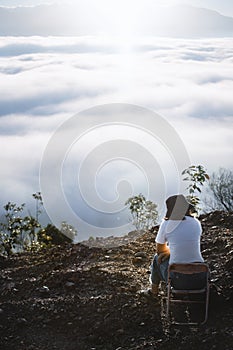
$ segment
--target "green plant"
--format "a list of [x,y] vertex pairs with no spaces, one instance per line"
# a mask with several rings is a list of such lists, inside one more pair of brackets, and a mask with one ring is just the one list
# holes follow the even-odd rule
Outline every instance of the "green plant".
[[35,218],[31,216],[24,216],[22,215],[25,208],[25,204],[18,205],[9,201],[4,207],[5,212],[5,216],[4,221],[0,223],[0,241],[1,249],[2,253],[8,256],[14,252],[24,250],[34,246],[37,241],[37,234],[36,230],[41,227],[39,223]]
[[197,207],[200,201],[200,197],[196,195],[197,192],[201,193],[201,188],[208,179],[209,181],[209,176],[206,171],[202,165],[191,165],[186,169],[182,171],[182,175],[185,176],[182,181],[189,181],[189,184],[186,189],[189,193],[187,197],[190,202],[196,207]]
[[0,253],[9,256],[14,253],[26,250],[29,251],[35,251],[53,244],[59,244],[70,243],[75,240],[77,233],[73,226],[65,222],[62,222],[60,231],[53,225],[49,224],[44,228],[42,228],[38,220],[41,213],[43,204],[41,194],[42,193],[38,192],[32,195],[36,201],[35,212],[35,217],[31,215],[30,211],[28,210],[29,215],[24,216],[23,213],[25,210],[25,204],[18,205],[9,201],[4,207],[5,213],[3,222],[0,222]]
[[154,226],[157,222],[158,216],[157,205],[151,201],[146,199],[142,194],[133,197],[131,197],[126,201],[125,205],[128,206],[132,216],[132,222],[134,226],[135,226],[137,230],[145,230],[149,229]]
[[34,246],[37,241],[37,228],[38,230],[41,226],[39,222],[34,217],[30,216],[26,216],[22,218],[22,223],[20,239],[21,244],[23,249],[25,248],[29,249],[29,248]]
[[43,203],[42,199],[41,192],[35,192],[37,193],[33,193],[32,195],[36,202],[35,213],[36,220],[38,221],[38,219],[40,215],[42,212]]
[[24,209],[25,204],[24,203],[19,206],[18,206],[14,203],[9,202],[4,206],[5,214],[5,221],[0,223],[0,239],[1,249],[4,254],[11,255],[16,247],[17,244],[20,244],[20,237],[22,229],[22,225],[24,225],[23,220],[21,216],[21,214]]
[[67,243],[71,243],[72,241],[71,239],[66,236],[52,224],[48,224],[46,227],[41,229],[38,233],[38,242],[44,247],[52,245],[61,245]]
[[72,241],[74,241],[77,235],[77,231],[73,226],[69,224],[65,221],[64,220],[61,224],[60,232],[65,236]]

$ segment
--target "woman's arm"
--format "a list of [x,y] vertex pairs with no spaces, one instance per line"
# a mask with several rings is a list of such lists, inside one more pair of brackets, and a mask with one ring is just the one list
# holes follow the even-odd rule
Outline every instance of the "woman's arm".
[[158,257],[158,262],[159,264],[163,261],[169,258],[170,256],[170,250],[168,246],[167,247],[167,243],[164,244],[156,243],[156,250]]

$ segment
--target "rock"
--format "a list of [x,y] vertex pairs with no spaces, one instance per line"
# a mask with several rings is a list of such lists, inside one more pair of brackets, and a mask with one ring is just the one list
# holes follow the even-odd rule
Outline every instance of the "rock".
[[24,318],[20,318],[18,319],[17,320],[18,324],[23,325],[27,324],[29,322]]
[[136,265],[142,265],[140,264],[144,263],[144,259],[141,257],[135,257],[132,259],[132,263]]
[[142,251],[135,253],[135,255],[133,256],[137,257],[135,258],[140,257],[144,259],[148,259],[146,258],[148,257],[146,253]]
[[122,328],[118,329],[116,332],[119,334],[123,334],[124,333],[124,329]]
[[7,282],[3,285],[3,289],[8,290],[9,291],[14,289],[16,284],[14,283],[16,282]]
[[71,282],[69,282],[69,281],[65,283],[65,287],[69,288],[73,288],[75,285],[75,283]]
[[48,294],[50,291],[48,287],[44,285],[44,286],[39,289],[39,292],[42,294]]

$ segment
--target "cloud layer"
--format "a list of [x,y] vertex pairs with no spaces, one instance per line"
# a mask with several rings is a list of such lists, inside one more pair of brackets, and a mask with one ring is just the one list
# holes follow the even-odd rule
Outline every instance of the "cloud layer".
[[[111,103],[127,103],[139,105],[161,114],[179,134],[193,163],[202,164],[211,172],[219,167],[233,168],[232,145],[233,107],[232,93],[233,85],[233,60],[232,39],[209,39],[197,40],[145,38],[134,42],[119,39],[89,37],[71,38],[10,37],[1,39],[0,50],[0,106],[1,186],[1,206],[10,200],[18,202],[27,202],[31,194],[39,189],[39,168],[42,155],[51,136],[60,125],[78,112],[96,105]],[[106,176],[104,171],[97,176],[99,190],[107,198],[111,198],[111,193],[105,189]],[[127,176],[132,176],[134,171],[126,167]],[[151,151],[156,153],[152,144],[147,144]],[[168,191],[172,192],[172,184],[167,184]],[[141,187],[137,183],[135,187],[138,192]],[[127,139],[127,132],[122,137]],[[162,161],[158,154],[158,162]],[[140,141],[143,146],[143,136]]]

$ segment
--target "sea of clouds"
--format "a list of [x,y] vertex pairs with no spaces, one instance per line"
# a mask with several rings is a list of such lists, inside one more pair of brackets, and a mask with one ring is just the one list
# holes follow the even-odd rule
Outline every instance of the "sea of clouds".
[[[0,42],[0,156],[1,171],[0,175],[1,189],[0,206],[9,201],[30,203],[32,193],[40,190],[39,183],[39,172],[42,156],[51,137],[60,125],[77,113],[97,105],[112,103],[127,103],[144,107],[161,115],[167,120],[181,138],[193,164],[203,164],[210,173],[221,167],[233,169],[232,145],[233,107],[232,91],[233,87],[233,38],[192,40],[155,38],[144,38],[130,41],[123,38],[69,37],[1,37]],[[107,200],[112,197],[106,189],[106,175],[101,175],[98,189],[105,188]],[[134,189],[139,192],[144,189],[144,184],[140,185],[141,177],[138,173],[138,182]],[[130,177],[130,169],[126,166],[125,170]],[[168,183],[169,192],[173,192]]]

